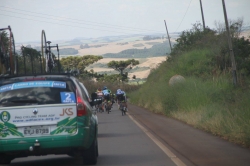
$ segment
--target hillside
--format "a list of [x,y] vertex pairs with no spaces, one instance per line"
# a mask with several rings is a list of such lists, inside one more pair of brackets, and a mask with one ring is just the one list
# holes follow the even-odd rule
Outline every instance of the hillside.
[[[128,77],[131,78],[132,78],[133,74],[134,76],[135,74],[138,79],[146,79],[148,76],[151,70],[154,69],[159,66],[162,62],[166,61],[166,56],[161,56],[161,57],[143,58],[136,58],[134,59],[139,60],[140,64],[132,68],[134,69],[130,70],[129,69]],[[95,72],[103,74],[105,73],[108,74],[118,74],[118,72],[113,69],[109,68],[108,68],[106,64],[111,61],[114,60],[116,61],[127,60],[127,58],[104,58],[86,68],[88,70],[89,70],[93,69],[94,71]]]
[[[165,39],[159,39],[147,41],[136,39],[138,40],[130,41],[109,42],[100,43],[82,44],[83,47],[81,49],[81,45],[75,45],[61,46],[60,49],[66,49],[72,48],[78,51],[78,53],[74,55],[102,55],[106,57],[110,57],[121,58],[121,55],[114,55],[125,51],[126,50],[135,49],[144,51],[145,56],[143,57],[155,55],[156,56],[161,56],[165,55],[170,52],[168,41]],[[123,56],[122,58],[129,58],[135,53],[127,53],[129,54]],[[158,47],[156,49],[152,50],[150,49],[156,47]],[[172,41],[174,44],[174,39]],[[68,55],[63,55],[66,56],[70,56]]]
[[[88,44],[81,44],[85,48],[80,48],[80,45],[63,46],[62,48],[65,49],[69,48],[73,48],[78,51],[78,55],[102,55],[104,58],[86,68],[88,70],[92,69],[96,72],[100,74],[118,74],[118,72],[112,69],[107,67],[107,63],[113,60],[118,61],[130,59],[134,59],[139,60],[140,64],[136,66],[131,70],[128,71],[128,76],[130,79],[134,75],[136,75],[137,79],[146,79],[148,76],[151,70],[156,68],[159,64],[166,60],[166,54],[170,51],[168,41],[165,39],[159,39],[149,40],[145,41],[139,38],[125,38],[127,39],[116,41],[108,42],[104,43],[100,42]],[[174,42],[174,39],[171,40]]]
[[[233,83],[232,64],[229,54],[228,45],[224,31],[219,34],[210,29],[203,31],[202,27],[195,27],[180,37],[179,42],[172,51],[171,58],[161,64],[157,69],[152,71],[143,85],[141,85],[137,91],[134,90],[129,93],[130,102],[139,106],[147,108],[153,112],[165,115],[179,120],[192,126],[213,134],[227,140],[238,144],[248,148],[250,147],[250,120],[250,104],[249,100],[250,92],[250,41],[246,38],[240,38],[237,36],[232,37],[232,44],[234,47],[235,60],[237,65],[237,81]],[[182,81],[175,81],[175,84],[169,84],[170,78],[177,78],[176,75],[182,75]],[[243,32],[247,35],[247,31]]]

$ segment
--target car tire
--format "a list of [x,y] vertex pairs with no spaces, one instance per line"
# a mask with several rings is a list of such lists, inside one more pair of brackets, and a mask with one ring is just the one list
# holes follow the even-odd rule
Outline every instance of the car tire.
[[96,165],[97,161],[97,158],[99,154],[98,153],[98,147],[97,138],[95,138],[92,144],[89,149],[88,149],[83,152],[83,164],[92,165]]

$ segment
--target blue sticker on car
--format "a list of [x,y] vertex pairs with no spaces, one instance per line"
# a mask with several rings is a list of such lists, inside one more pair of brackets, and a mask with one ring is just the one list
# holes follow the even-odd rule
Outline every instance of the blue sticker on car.
[[72,92],[60,92],[61,98],[61,102],[64,103],[76,103],[76,101],[75,94]]
[[0,93],[3,92],[11,90],[27,88],[38,87],[47,87],[62,88],[66,88],[66,84],[65,82],[57,81],[31,81],[29,82],[21,82],[5,85],[0,87]]
[[0,92],[2,92],[12,90],[12,88],[13,84],[10,84],[6,85],[0,87]]

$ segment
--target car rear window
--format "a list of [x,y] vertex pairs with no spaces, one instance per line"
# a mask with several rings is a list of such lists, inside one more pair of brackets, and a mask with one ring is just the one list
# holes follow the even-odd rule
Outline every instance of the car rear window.
[[71,80],[59,81],[46,80],[42,81],[35,81],[15,82],[13,83],[0,86],[0,106],[5,107],[11,106],[28,105],[35,105],[50,104],[71,103],[76,102],[75,99],[75,88],[72,81]]

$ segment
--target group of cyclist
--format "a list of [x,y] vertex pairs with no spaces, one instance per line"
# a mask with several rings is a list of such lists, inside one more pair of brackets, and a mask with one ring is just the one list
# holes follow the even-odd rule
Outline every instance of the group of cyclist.
[[92,93],[92,95],[91,96],[93,101],[95,101],[95,106],[100,112],[104,112],[104,108],[108,105],[111,109],[116,100],[119,105],[122,101],[127,108],[126,98],[126,94],[123,90],[119,89],[117,89],[116,93],[112,93],[110,89],[108,89],[105,85],[102,89],[100,88],[97,89],[96,92]]

